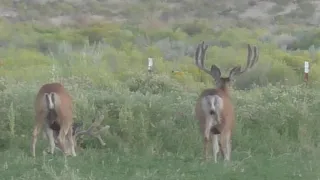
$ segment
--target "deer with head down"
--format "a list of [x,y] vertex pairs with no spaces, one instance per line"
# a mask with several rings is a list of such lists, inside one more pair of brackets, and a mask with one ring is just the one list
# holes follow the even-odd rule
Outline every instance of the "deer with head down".
[[39,90],[36,96],[34,107],[35,107],[35,123],[32,135],[32,139],[31,150],[33,157],[35,157],[35,150],[37,139],[37,137],[41,130],[43,126],[46,134],[49,140],[49,153],[53,154],[55,147],[55,141],[54,132],[56,128],[59,128],[59,133],[56,138],[58,143],[65,155],[69,155],[66,152],[65,143],[66,137],[69,142],[72,156],[76,156],[75,147],[75,143],[72,135],[73,133],[73,121],[72,102],[72,98],[62,84],[58,83],[51,83],[47,84],[44,84]]
[[210,139],[212,144],[212,149],[214,158],[214,162],[217,162],[217,156],[220,150],[225,161],[231,161],[231,139],[232,133],[235,123],[235,117],[233,104],[230,97],[229,91],[230,85],[234,78],[251,69],[257,63],[259,56],[258,48],[255,46],[251,47],[248,43],[248,48],[247,63],[245,68],[241,71],[241,66],[236,66],[231,69],[228,77],[221,77],[221,71],[216,65],[212,65],[210,70],[204,67],[205,54],[208,47],[208,45],[204,45],[204,42],[198,45],[195,55],[195,63],[198,68],[211,76],[215,82],[216,88],[212,88],[203,90],[196,102],[195,113],[196,118],[199,122],[200,130],[204,138],[203,140],[204,146],[204,158],[208,160],[208,149]]
[[43,85],[38,92],[35,102],[35,114],[36,114],[32,140],[32,155],[35,156],[35,148],[37,140],[37,137],[41,130],[44,125],[44,132],[49,141],[48,153],[53,154],[56,147],[62,151],[66,155],[71,155],[76,156],[75,148],[77,147],[77,138],[83,135],[88,135],[97,138],[104,147],[105,144],[100,135],[104,131],[111,127],[107,125],[103,127],[100,125],[104,119],[104,115],[98,112],[98,119],[93,119],[90,127],[86,130],[80,130],[84,123],[80,122],[74,123],[73,119],[72,106],[72,101],[71,97],[64,87],[59,83],[52,83]]

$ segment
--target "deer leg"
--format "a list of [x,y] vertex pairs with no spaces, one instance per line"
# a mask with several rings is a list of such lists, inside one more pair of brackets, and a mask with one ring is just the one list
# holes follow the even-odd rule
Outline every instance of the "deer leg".
[[47,137],[49,141],[49,147],[48,151],[50,154],[54,154],[55,146],[55,140],[54,136],[53,132],[54,133],[52,129],[50,127],[46,127],[45,130]]
[[223,158],[225,157],[224,153],[223,152],[221,144],[221,139],[219,142],[219,146],[220,152]]
[[213,152],[214,162],[217,163],[217,156],[219,152],[219,135],[212,135],[212,148]]
[[32,136],[32,143],[31,148],[32,156],[35,157],[35,149],[37,141],[37,137],[39,133],[40,129],[39,124],[36,124],[33,131]]
[[205,137],[204,140],[204,159],[207,160],[208,160],[208,152],[209,138]]
[[208,160],[208,150],[209,142],[211,135],[210,130],[213,122],[211,118],[210,118],[206,119],[206,121],[204,135],[204,149],[205,159]]
[[71,152],[72,156],[76,156],[75,148],[75,144],[74,139],[72,135],[72,127],[70,127],[67,134],[67,139],[69,143],[69,150],[71,147]]
[[58,140],[58,145],[61,149],[64,154],[66,155],[67,153],[65,144],[66,140],[65,142],[66,139],[65,138],[68,132],[67,132],[65,128],[61,128],[60,130],[57,139],[58,137],[57,142]]
[[225,162],[226,161],[230,161],[231,157],[231,132],[229,131],[223,131],[221,134],[221,147]]
[[35,149],[37,141],[37,138],[41,130],[42,126],[42,120],[41,122],[43,115],[39,114],[37,114],[35,118],[36,124],[35,123],[32,135],[31,151],[33,157],[35,157]]
[[100,134],[96,135],[96,137],[99,141],[102,146],[105,146],[106,144],[102,139],[100,135],[98,135]]

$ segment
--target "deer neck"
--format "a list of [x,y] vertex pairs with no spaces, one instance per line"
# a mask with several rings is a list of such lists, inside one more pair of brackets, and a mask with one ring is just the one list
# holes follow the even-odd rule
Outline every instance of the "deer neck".
[[221,93],[222,91],[224,95],[228,97],[229,97],[230,93],[230,91],[229,87],[225,86],[218,88],[218,89]]

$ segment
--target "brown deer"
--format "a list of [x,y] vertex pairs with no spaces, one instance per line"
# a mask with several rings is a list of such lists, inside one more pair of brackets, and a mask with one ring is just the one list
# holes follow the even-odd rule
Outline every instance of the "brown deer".
[[204,45],[204,42],[198,45],[195,55],[195,63],[198,68],[208,74],[211,75],[215,82],[216,88],[208,89],[203,90],[196,102],[195,110],[195,114],[196,118],[199,122],[200,130],[204,138],[204,157],[206,161],[208,158],[208,145],[211,138],[212,143],[212,147],[214,159],[214,162],[217,162],[217,156],[220,150],[225,161],[231,161],[231,141],[232,131],[234,127],[235,122],[235,118],[234,109],[230,96],[229,92],[229,88],[231,83],[234,79],[234,77],[239,75],[247,71],[253,67],[257,62],[259,58],[259,53],[257,47],[255,46],[252,48],[248,43],[248,48],[247,63],[245,68],[241,71],[241,66],[237,66],[231,69],[228,77],[221,77],[221,71],[216,65],[212,65],[210,70],[206,69],[204,66],[205,55],[208,45]]
[[33,132],[32,136],[32,145],[31,149],[33,157],[35,157],[35,148],[37,140],[37,137],[41,130],[43,126],[49,140],[50,149],[49,152],[53,155],[55,147],[55,141],[54,132],[59,128],[59,133],[57,137],[58,143],[65,155],[67,155],[65,145],[65,139],[67,138],[69,145],[70,143],[71,152],[72,156],[76,156],[75,147],[75,143],[72,135],[73,131],[72,125],[73,125],[72,99],[72,98],[62,84],[58,83],[48,83],[50,84],[45,84],[41,87],[36,96],[34,107],[35,107],[35,123]]

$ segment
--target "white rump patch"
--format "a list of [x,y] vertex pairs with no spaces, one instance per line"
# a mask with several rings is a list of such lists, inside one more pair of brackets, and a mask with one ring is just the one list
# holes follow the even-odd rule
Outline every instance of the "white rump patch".
[[202,109],[206,119],[205,122],[205,138],[209,138],[210,134],[211,127],[213,126],[221,123],[220,115],[223,108],[223,102],[222,98],[217,95],[210,95],[202,98],[201,103]]
[[211,95],[203,97],[201,102],[202,104],[202,108],[206,114],[207,115],[211,115],[210,112],[211,111],[213,111],[215,113],[220,113],[223,108],[223,101],[221,97],[217,95]]
[[45,98],[45,101],[47,105],[48,109],[52,110],[53,109],[57,106],[59,106],[60,102],[59,96],[54,92],[50,92],[52,93],[46,93],[44,94]]
[[46,102],[47,104],[49,109],[53,109],[54,107],[54,103],[51,97],[51,93],[45,93],[44,96],[45,94]]

